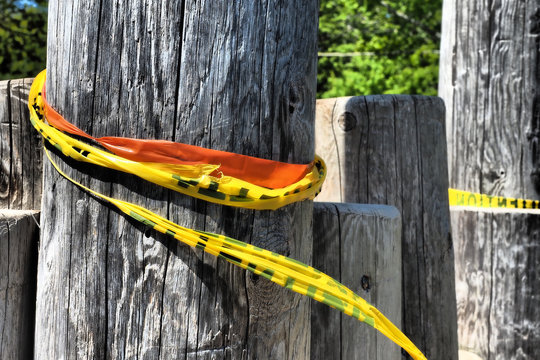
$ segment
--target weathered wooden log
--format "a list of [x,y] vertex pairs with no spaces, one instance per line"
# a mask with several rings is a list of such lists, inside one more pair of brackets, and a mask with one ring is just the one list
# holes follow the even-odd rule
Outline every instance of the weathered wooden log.
[[[540,6],[537,1],[496,0],[488,5],[482,2],[471,3],[445,0],[444,5],[439,94],[447,105],[447,124],[450,185],[459,189],[521,198],[538,197],[534,181],[540,165],[540,147],[537,140],[540,135],[540,72],[538,65],[540,22]],[[495,17],[502,21],[494,21]]]
[[14,80],[0,81],[0,209],[40,209],[41,203],[42,179],[42,167],[41,140],[39,135],[34,130],[29,120],[29,113],[27,109],[28,93],[32,79],[18,79]]
[[35,306],[36,286],[37,251],[39,236],[39,229],[37,225],[39,218],[39,212],[31,210],[0,210],[0,344],[0,358],[5,360],[26,359],[31,359],[33,352]]
[[[539,66],[540,32],[540,4],[535,0],[523,1],[461,2],[454,0],[444,0],[439,94],[447,104],[447,124],[450,186],[459,189],[501,196],[538,199],[540,186],[540,70]],[[451,212],[456,252],[456,276],[459,344],[462,349],[486,359],[540,359],[540,313],[537,306],[540,293],[538,265],[540,220],[538,215],[483,213],[456,210]]]
[[340,201],[356,203],[386,204],[396,206],[402,215],[403,307],[403,328],[406,335],[431,359],[457,359],[456,307],[454,281],[454,258],[449,222],[447,168],[444,120],[444,105],[440,99],[434,97],[412,96],[393,96],[387,95],[318,100],[316,124],[316,152],[327,160],[328,168],[328,180],[317,200],[322,201]]
[[[295,163],[307,163],[313,159],[313,120],[315,111],[317,2],[240,2],[84,1],[57,1],[49,1],[49,30],[47,94],[51,104],[73,123],[95,136],[111,135],[172,140],[222,150]],[[44,358],[233,358],[309,358],[310,305],[309,300],[175,241],[140,227],[110,208],[88,196],[45,166],[45,175],[36,332],[36,352]],[[98,191],[142,205],[184,226],[225,234],[310,263],[312,204],[306,201],[275,212],[238,210],[197,201],[121,174],[75,165],[79,172],[67,167],[67,173]]]
[[[346,285],[370,303],[375,306],[397,326],[401,327],[402,306],[401,285],[401,221],[399,213],[395,207],[382,205],[370,205],[335,203],[315,203],[313,214],[313,265]],[[374,329],[320,303],[313,303],[311,319],[311,359],[356,359],[384,360],[401,359],[401,349]]]

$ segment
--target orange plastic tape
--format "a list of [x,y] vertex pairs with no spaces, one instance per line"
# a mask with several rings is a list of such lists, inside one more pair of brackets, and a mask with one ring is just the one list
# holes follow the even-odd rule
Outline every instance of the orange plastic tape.
[[310,170],[314,166],[313,162],[308,164],[292,164],[248,156],[224,151],[214,150],[186,144],[162,140],[149,140],[120,137],[104,137],[96,138],[88,134],[65,119],[46,101],[45,85],[42,90],[47,121],[57,129],[96,141],[110,151],[117,155],[133,161],[144,162],[187,165],[200,164],[212,164],[219,165],[219,169],[210,175],[219,177],[219,173],[246,181],[256,185],[272,189],[279,189],[295,183],[302,179]]

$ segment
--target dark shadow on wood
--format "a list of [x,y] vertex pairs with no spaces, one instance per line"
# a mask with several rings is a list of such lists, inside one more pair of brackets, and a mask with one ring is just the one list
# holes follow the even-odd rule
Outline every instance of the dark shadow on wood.
[[[175,193],[174,191],[145,180],[135,175],[103,167],[89,163],[78,161],[63,154],[53,146],[45,142],[46,149],[57,157],[52,159],[57,163],[64,172],[68,175],[74,171],[84,175],[89,179],[96,180],[106,184],[118,184],[143,197],[155,200],[161,200],[164,194],[160,191]],[[181,207],[189,208],[202,215],[206,215],[206,206],[207,202],[199,199],[192,198],[187,195],[177,193],[181,197],[192,199],[192,206],[187,206],[185,202],[179,200],[178,196],[168,196],[171,203]],[[99,200],[101,204],[108,204],[111,208],[111,204],[96,197],[93,197]],[[62,163],[70,167],[67,171]],[[86,186],[90,186],[82,180],[82,184]],[[81,175],[74,175],[79,179]],[[66,181],[70,180],[61,177]],[[103,194],[109,196],[111,194]],[[86,192],[82,189],[79,190]]]

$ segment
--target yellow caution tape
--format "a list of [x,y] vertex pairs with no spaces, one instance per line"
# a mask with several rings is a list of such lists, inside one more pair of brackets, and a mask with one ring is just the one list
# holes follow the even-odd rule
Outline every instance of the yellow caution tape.
[[[112,198],[88,188],[66,175],[51,158],[49,152],[45,149],[47,156],[57,171],[68,180],[90,193],[115,205],[119,210],[156,231],[169,235],[190,246],[198,248],[300,294],[308,296],[372,326],[405,350],[416,360],[427,359],[414,344],[391,322],[374,307],[352,291],[334,279],[312,267],[287,257],[225,236],[182,227],[140,206],[124,201]],[[313,197],[319,191],[325,176],[324,162],[320,158],[316,158],[312,173],[308,174],[300,183],[287,188],[272,190],[255,186],[237,179],[231,179],[227,184],[219,184],[219,197],[200,194],[199,189],[208,189],[211,180],[206,175],[193,179],[169,173],[166,168],[128,160],[79,141],[44,123],[43,103],[40,92],[45,80],[45,73],[41,72],[36,78],[30,90],[29,101],[30,118],[33,125],[42,135],[46,141],[67,156],[77,160],[136,175],[152,182],[180,192],[206,200],[231,206],[239,206],[254,209],[272,208]],[[236,201],[230,197],[237,196],[240,188],[247,189],[252,196],[249,201]],[[179,181],[188,186],[179,186]]]
[[450,188],[448,191],[449,197],[449,204],[452,209],[473,209],[477,211],[488,211],[509,212],[540,213],[540,201],[508,197],[494,196],[484,194],[465,191]]
[[[132,161],[100,149],[78,140],[60,131],[44,122],[45,116],[41,91],[46,78],[45,69],[35,79],[31,89],[29,104],[32,124],[50,144],[54,146],[65,155],[76,160],[132,174],[151,182],[184,194],[211,202],[229,206],[260,210],[268,209],[273,210],[289,204],[307,199],[313,199],[319,192],[326,175],[325,162],[316,155],[312,169],[304,178],[293,184],[279,189],[270,189],[252,184],[243,180],[228,176],[223,176],[219,178],[207,175],[215,169],[215,165],[177,165],[148,163]],[[189,177],[193,174],[201,174],[197,177]]]

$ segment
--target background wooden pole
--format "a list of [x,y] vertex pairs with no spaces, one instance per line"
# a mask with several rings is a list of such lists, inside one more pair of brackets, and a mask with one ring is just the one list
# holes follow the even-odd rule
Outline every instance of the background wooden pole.
[[433,96],[384,96],[372,96],[318,100],[316,124],[316,152],[329,163],[327,181],[317,201],[342,201],[356,203],[385,204],[396,206],[401,213],[402,223],[403,304],[403,330],[429,359],[457,359],[456,305],[455,301],[453,248],[449,222],[447,168],[444,120],[444,103]]
[[[375,306],[397,326],[401,327],[402,306],[401,285],[401,221],[399,211],[393,206],[318,202],[314,204],[313,219],[313,252],[313,266],[337,279]],[[311,360],[344,359],[397,360],[402,358],[400,347],[370,327],[323,304],[313,302],[311,320]]]
[[[540,159],[538,146],[540,123],[540,72],[539,63],[540,5],[537,0],[474,2],[455,0],[444,0],[439,94],[447,103],[447,124],[450,186],[465,190],[501,196],[538,199]],[[481,358],[522,359],[540,359],[540,273],[538,269],[540,220],[538,215],[483,213],[467,211],[452,211],[452,230],[456,243],[456,280],[460,347],[465,357],[465,352],[476,354]]]
[[[306,163],[313,159],[313,119],[315,110],[317,1],[219,2],[163,1],[53,1],[49,2],[48,73],[47,88],[50,101],[68,119],[95,136],[114,135],[172,140],[288,162]],[[36,351],[45,358],[213,358],[309,359],[310,309],[308,300],[221,261],[143,228],[71,185],[46,165],[38,288]],[[238,210],[206,203],[168,191],[123,174],[75,165],[77,171],[67,170],[70,175],[100,192],[140,204],[182,225],[222,233],[275,251],[310,263],[312,204],[306,201],[275,212]]]

